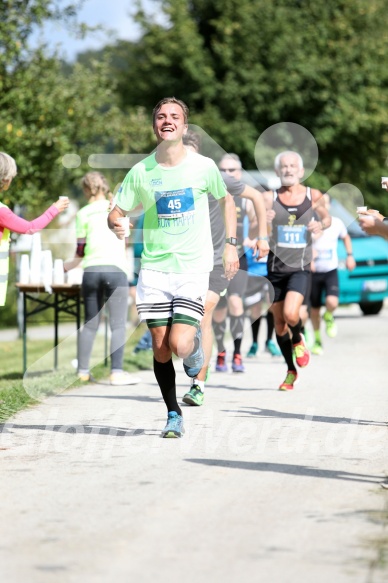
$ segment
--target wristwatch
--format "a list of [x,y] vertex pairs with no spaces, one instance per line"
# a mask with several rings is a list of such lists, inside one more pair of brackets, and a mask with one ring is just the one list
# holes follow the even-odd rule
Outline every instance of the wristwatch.
[[233,237],[226,238],[226,243],[228,243],[234,246],[237,246],[237,238]]

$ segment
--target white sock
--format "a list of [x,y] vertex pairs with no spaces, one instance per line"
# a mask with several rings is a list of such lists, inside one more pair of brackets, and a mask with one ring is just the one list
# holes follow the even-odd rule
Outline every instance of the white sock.
[[193,379],[192,384],[193,386],[194,384],[196,385],[200,388],[203,393],[204,391],[205,385],[205,381],[201,381],[197,379]]

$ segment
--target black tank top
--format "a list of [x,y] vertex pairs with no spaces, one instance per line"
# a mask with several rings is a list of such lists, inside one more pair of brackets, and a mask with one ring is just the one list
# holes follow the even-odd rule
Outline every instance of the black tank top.
[[310,188],[307,187],[305,198],[301,204],[292,206],[283,204],[279,199],[277,191],[274,191],[273,209],[276,214],[272,224],[272,229],[270,239],[270,250],[268,258],[268,270],[271,272],[288,274],[299,271],[310,270],[310,265],[312,258],[312,247],[311,234],[306,227],[313,217],[314,213],[312,208],[311,193]]

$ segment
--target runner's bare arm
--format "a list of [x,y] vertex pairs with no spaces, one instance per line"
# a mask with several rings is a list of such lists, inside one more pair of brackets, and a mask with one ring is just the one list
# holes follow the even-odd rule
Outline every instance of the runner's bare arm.
[[347,233],[343,239],[344,244],[347,254],[346,262],[346,266],[349,271],[351,271],[356,267],[356,263],[353,254],[352,243],[351,238],[349,234],[348,235]]
[[108,227],[114,232],[117,238],[121,239],[125,239],[125,233],[126,229],[124,225],[122,225],[118,219],[127,216],[128,212],[123,210],[116,204],[110,212],[107,219],[108,223]]
[[[266,206],[262,193],[248,185],[247,184],[241,196],[248,199],[252,202],[257,222],[257,236],[258,238],[256,246],[256,250],[257,258],[265,257],[269,253],[268,236],[267,229]],[[249,217],[251,221],[254,217]]]
[[[237,217],[235,204],[232,196],[228,193],[226,197],[218,200],[223,217],[226,234],[226,238],[232,237],[236,239],[237,225]],[[223,261],[225,272],[226,279],[232,279],[239,269],[239,261],[236,246],[226,243],[224,248]]]
[[322,194],[319,190],[311,189],[312,204],[314,211],[319,215],[320,221],[310,222],[308,227],[311,232],[315,232],[326,229],[331,226],[331,217],[328,210],[326,209],[324,199]]

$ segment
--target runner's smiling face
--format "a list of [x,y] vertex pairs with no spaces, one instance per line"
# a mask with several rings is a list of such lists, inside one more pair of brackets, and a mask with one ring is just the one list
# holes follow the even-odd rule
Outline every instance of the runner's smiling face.
[[292,186],[299,183],[303,177],[304,173],[304,168],[300,166],[299,157],[293,154],[288,154],[281,157],[279,166],[276,172],[280,178],[281,182],[283,186]]
[[170,103],[162,105],[155,117],[154,131],[158,144],[165,142],[179,142],[187,131],[188,127],[185,123],[183,111],[179,104]]

